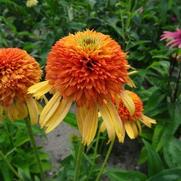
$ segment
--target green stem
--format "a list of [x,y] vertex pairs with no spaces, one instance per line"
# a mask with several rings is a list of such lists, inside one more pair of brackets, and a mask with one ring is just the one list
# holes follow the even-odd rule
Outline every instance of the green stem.
[[8,137],[13,148],[14,146],[15,148],[13,141],[13,140],[9,127],[9,122],[7,120],[5,123],[5,128],[8,135]]
[[74,177],[74,181],[79,181],[80,170],[81,160],[82,156],[83,144],[80,142],[78,151],[76,159],[75,173]]
[[15,170],[6,157],[3,153],[4,152],[0,151],[0,155],[2,158],[6,163],[10,169],[16,176],[18,178],[21,180],[23,179],[19,176],[19,175],[17,171]]
[[96,160],[96,158],[98,150],[98,145],[100,137],[100,131],[98,131],[98,135],[97,135],[95,147],[93,157],[93,164],[92,164],[89,172],[87,178],[88,181],[90,176],[91,176]]
[[35,157],[37,161],[38,167],[39,165],[40,173],[41,181],[44,181],[43,169],[41,163],[39,156],[37,151],[36,144],[33,133],[31,123],[29,119],[26,119],[26,124],[27,128],[31,143],[35,156]]
[[177,98],[177,94],[179,89],[179,85],[181,74],[181,65],[179,65],[179,70],[177,78],[176,85],[173,97],[173,101],[175,102]]
[[100,179],[103,173],[107,163],[112,150],[114,144],[115,136],[114,138],[110,144],[110,145],[106,154],[106,156],[102,165],[99,172],[95,181],[100,181]]

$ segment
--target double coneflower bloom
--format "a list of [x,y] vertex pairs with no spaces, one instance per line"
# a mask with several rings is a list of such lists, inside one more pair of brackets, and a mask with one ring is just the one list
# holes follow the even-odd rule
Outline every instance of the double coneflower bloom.
[[155,120],[148,117],[143,114],[143,104],[141,100],[138,95],[130,91],[126,91],[130,97],[131,97],[133,101],[135,106],[135,110],[133,114],[131,114],[127,108],[122,100],[120,100],[118,107],[118,111],[124,126],[124,128],[128,136],[132,139],[136,138],[139,134],[141,131],[141,124],[139,123],[142,123],[148,127],[151,127],[153,123],[154,125],[156,122]]
[[120,142],[124,142],[125,132],[125,128],[118,111],[118,102],[122,101],[124,105],[128,110],[131,115],[133,115],[135,111],[135,106],[134,102],[126,90],[124,90],[124,85],[132,83],[128,76],[128,70],[129,66],[126,59],[126,55],[122,50],[118,43],[106,35],[94,31],[86,30],[87,31],[71,34],[61,39],[53,46],[48,56],[46,68],[46,81],[36,84],[29,88],[29,93],[34,95],[35,98],[39,99],[48,92],[52,93],[53,97],[49,101],[44,108],[40,116],[40,125],[44,128],[47,133],[51,131],[62,122],[69,110],[72,104],[76,103],[76,116],[79,129],[82,136],[83,143],[89,145],[94,138],[98,127],[98,111],[101,115],[110,140],[114,139],[116,134]]
[[41,71],[39,65],[34,58],[30,56],[27,52],[18,48],[0,48],[0,121],[6,117],[7,117],[11,120],[18,120],[23,119],[29,116],[32,123],[37,123],[39,114],[37,102],[29,95],[27,95],[27,89],[35,83],[39,82],[41,75]]

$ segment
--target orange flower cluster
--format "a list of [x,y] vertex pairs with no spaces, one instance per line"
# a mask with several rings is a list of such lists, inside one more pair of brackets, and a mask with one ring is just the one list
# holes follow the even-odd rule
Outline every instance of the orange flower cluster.
[[8,115],[10,119],[14,120],[16,119],[20,119],[25,117],[28,115],[27,106],[31,104],[35,105],[33,99],[30,98],[30,96],[27,96],[27,89],[32,85],[36,83],[40,80],[41,72],[39,65],[35,60],[34,58],[30,56],[27,52],[18,48],[1,48],[0,51],[0,108],[2,113],[4,114],[4,112]]

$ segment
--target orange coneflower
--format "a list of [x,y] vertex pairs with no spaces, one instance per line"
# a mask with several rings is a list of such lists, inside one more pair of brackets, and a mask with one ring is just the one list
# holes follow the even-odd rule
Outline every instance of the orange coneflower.
[[148,117],[143,114],[143,104],[141,100],[138,96],[138,95],[130,91],[126,91],[132,99],[134,103],[135,107],[135,110],[133,114],[130,113],[130,112],[125,105],[121,99],[118,105],[118,108],[119,114],[124,126],[124,128],[128,136],[132,139],[136,138],[141,131],[141,126],[140,122],[141,122],[148,127],[151,127],[151,125],[156,123],[156,121],[155,120]]
[[25,118],[29,115],[33,124],[38,121],[38,109],[36,103],[33,98],[27,94],[27,89],[32,85],[40,80],[41,72],[40,68],[38,64],[33,57],[32,57],[25,51],[18,48],[0,48],[0,114],[1,120],[6,116],[8,116],[10,120],[16,120]]
[[[121,120],[115,107],[111,100],[117,98],[119,94],[123,92],[123,88],[124,84],[129,82],[128,73],[128,65],[126,60],[126,56],[117,42],[112,39],[108,36],[98,32],[89,30],[83,32],[79,32],[75,34],[71,34],[57,41],[48,55],[46,70],[46,81],[36,84],[29,89],[29,93],[33,93],[35,97],[39,98],[47,92],[51,92],[54,94],[43,110],[40,116],[40,125],[45,128],[47,133],[53,130],[64,118],[68,112],[73,102],[76,102],[76,115],[79,128],[84,144],[90,144],[94,137],[95,136],[98,124],[98,112],[100,112],[105,122],[108,133],[111,140],[116,133],[120,141],[123,141],[124,131]],[[134,105],[130,103],[129,105]]]

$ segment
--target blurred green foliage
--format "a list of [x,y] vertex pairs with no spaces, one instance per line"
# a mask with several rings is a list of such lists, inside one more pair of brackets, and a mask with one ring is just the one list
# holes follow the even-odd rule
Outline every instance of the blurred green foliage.
[[59,39],[69,33],[71,33],[88,28],[96,30],[108,34],[119,42],[122,46],[124,50],[128,52],[130,63],[136,67],[141,68],[151,64],[153,61],[158,60],[159,56],[164,54],[163,60],[167,54],[167,49],[164,48],[159,41],[161,33],[165,30],[174,30],[181,21],[181,14],[179,13],[181,10],[180,0],[132,0],[62,0],[40,0],[37,6],[29,8],[25,5],[26,1],[18,0],[0,0],[0,47],[20,47],[26,50],[30,53],[43,65],[45,64],[47,54],[53,44]]

